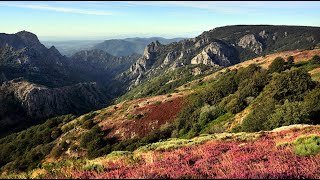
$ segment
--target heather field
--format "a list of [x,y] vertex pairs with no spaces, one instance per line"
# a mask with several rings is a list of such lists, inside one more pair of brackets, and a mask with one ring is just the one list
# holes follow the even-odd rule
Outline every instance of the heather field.
[[12,175],[8,178],[24,178],[28,177],[37,178],[78,178],[82,179],[93,178],[150,178],[154,179],[163,178],[226,178],[230,179],[245,178],[269,178],[273,179],[284,178],[297,178],[301,179],[308,178],[316,179],[320,178],[320,150],[319,146],[320,140],[320,126],[304,125],[291,125],[293,126],[279,128],[272,131],[263,131],[255,133],[224,133],[212,135],[203,134],[192,139],[170,139],[166,141],[154,143],[140,148],[133,152],[127,151],[122,151],[114,152],[106,156],[91,160],[81,159],[76,159],[51,163],[44,163],[39,168],[25,174],[16,175]]

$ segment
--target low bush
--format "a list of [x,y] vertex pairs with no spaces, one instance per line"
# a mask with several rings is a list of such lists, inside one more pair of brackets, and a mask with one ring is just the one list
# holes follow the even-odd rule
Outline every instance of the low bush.
[[297,138],[294,142],[293,141],[295,153],[299,155],[304,156],[316,155],[316,154],[320,153],[320,137],[317,135],[311,135],[309,136],[305,137],[301,137]]
[[98,173],[103,172],[104,168],[104,166],[100,164],[89,164],[85,166],[84,169],[86,171],[94,171]]

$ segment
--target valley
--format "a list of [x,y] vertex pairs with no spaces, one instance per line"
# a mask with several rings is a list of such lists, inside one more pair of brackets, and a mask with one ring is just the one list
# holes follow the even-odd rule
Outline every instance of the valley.
[[319,126],[320,108],[320,60],[319,37],[320,27],[291,26],[240,25],[221,27],[206,31],[197,37],[164,44],[156,40],[146,45],[142,56],[134,53],[119,57],[100,49],[82,50],[69,57],[63,56],[53,47],[47,48],[39,42],[36,35],[25,31],[14,34],[0,34],[0,80],[1,84],[0,105],[1,138],[0,143],[0,178],[174,178],[320,178],[318,170],[320,166]]

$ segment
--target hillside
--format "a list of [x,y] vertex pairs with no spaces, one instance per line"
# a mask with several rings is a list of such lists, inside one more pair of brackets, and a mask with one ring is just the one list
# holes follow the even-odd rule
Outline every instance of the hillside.
[[170,178],[177,179],[186,178],[190,179],[221,178],[231,179],[236,178],[255,178],[259,179],[274,178],[288,179],[299,178],[305,178],[316,179],[320,178],[318,170],[320,166],[319,157],[320,154],[314,155],[317,151],[311,150],[311,144],[314,145],[320,141],[319,126],[292,125],[283,130],[271,131],[264,131],[257,133],[220,133],[213,135],[206,134],[189,140],[177,139],[172,139],[147,145],[140,148],[133,152],[127,151],[116,151],[108,155],[91,160],[87,159],[81,160],[73,159],[56,162],[44,163],[42,167],[28,173],[17,175],[10,175],[11,178],[75,178],[86,179],[97,178],[101,179],[110,178],[137,178],[135,179],[146,178],[154,179],[163,178]]
[[[49,120],[45,123],[0,139],[1,149],[1,167],[3,177],[23,177],[32,176],[62,178],[67,176],[84,178],[93,177],[113,177],[138,178],[151,176],[176,178],[181,177],[205,178],[212,177],[259,177],[295,177],[318,178],[319,174],[313,169],[308,170],[295,167],[296,162],[304,162],[312,164],[312,168],[319,169],[318,154],[319,145],[313,145],[311,150],[301,151],[302,155],[308,155],[308,157],[301,156],[299,149],[294,155],[292,148],[304,148],[304,140],[296,140],[302,135],[317,134],[305,143],[315,144],[319,135],[319,126],[308,126],[300,130],[269,131],[278,127],[296,124],[319,124],[319,82],[313,81],[308,73],[316,74],[320,65],[319,53],[319,49],[298,52],[294,51],[274,54],[262,58],[258,62],[254,60],[241,63],[232,70],[222,70],[211,79],[212,75],[204,76],[202,81],[196,80],[197,84],[182,86],[187,88],[180,92],[173,86],[178,91],[167,94],[140,98],[122,102],[78,117],[70,116],[63,116]],[[205,164],[220,161],[217,167],[223,166],[228,173],[217,172],[213,169],[209,170]],[[246,174],[238,174],[245,170],[240,168],[262,166],[261,172],[250,171]],[[272,61],[271,65],[265,69],[253,64]],[[233,160],[238,151],[243,159],[239,160],[243,164],[237,165],[238,161]],[[117,154],[123,154],[126,161],[132,162],[132,164],[123,163]],[[108,157],[116,156],[118,161],[110,165]],[[284,56],[283,64],[278,65],[279,59],[270,57]],[[183,144],[192,146],[175,150],[166,150],[166,148],[180,148]],[[169,173],[175,168],[179,168],[183,174]],[[287,60],[291,54],[294,58],[294,64],[290,64]],[[158,163],[164,163],[171,166],[164,166],[160,171]],[[204,155],[199,159],[199,151],[210,153]],[[280,156],[284,160],[289,158],[294,160],[280,162]],[[175,158],[179,157],[186,157],[186,162]],[[157,161],[148,157],[163,157]],[[192,173],[198,168],[205,168],[197,173]],[[289,142],[283,148],[279,143]],[[252,157],[257,160],[257,164],[251,162]],[[154,170],[144,174],[146,168]],[[40,163],[42,167],[32,171]],[[21,176],[11,176],[13,172],[17,173]],[[283,164],[281,169],[277,168],[279,163]],[[287,170],[294,167],[295,171]],[[265,146],[272,147],[266,150]],[[178,156],[169,156],[174,153]]]
[[7,134],[23,129],[32,125],[38,124],[48,118],[71,113],[78,115],[104,107],[115,97],[119,95],[116,88],[110,88],[119,82],[113,79],[113,77],[125,70],[138,59],[137,55],[125,57],[115,57],[104,52],[79,52],[72,58],[63,57],[58,50],[53,46],[48,49],[40,42],[35,34],[26,31],[22,31],[14,34],[0,34],[0,100],[1,98],[0,121],[1,137]]
[[102,50],[99,50],[95,49],[93,50],[85,50],[77,52],[70,57],[74,62],[74,66],[76,66],[79,68],[86,68],[86,70],[92,72],[97,71],[101,68],[101,71],[106,71],[110,74],[107,74],[112,77],[116,75],[121,73],[129,68],[140,56],[141,55],[136,54],[132,54],[128,56],[124,56],[118,57],[112,55]]
[[138,59],[129,69],[117,78],[131,85],[127,88],[130,89],[146,81],[180,67],[197,64],[202,64],[215,67],[217,66],[226,67],[237,64],[246,60],[273,53],[291,50],[297,50],[312,49],[319,46],[320,36],[319,37],[320,27],[293,26],[245,25],[240,25],[236,26],[226,26],[217,28],[204,32],[197,37],[175,42],[165,45],[158,41],[150,43],[144,50],[143,56]]

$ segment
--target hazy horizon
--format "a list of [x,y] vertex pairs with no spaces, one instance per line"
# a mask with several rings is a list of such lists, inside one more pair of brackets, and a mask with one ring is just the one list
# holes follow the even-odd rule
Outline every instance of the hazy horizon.
[[249,2],[243,1],[236,2],[226,1],[217,1],[213,2],[205,1],[188,1],[184,2],[172,1],[112,1],[108,2],[98,1],[82,1],[78,2],[32,1],[27,2],[21,1],[4,1],[0,3],[0,17],[2,20],[2,32],[11,34],[24,30],[35,33],[41,41],[56,41],[118,39],[137,37],[191,38],[211,29],[222,26],[243,24],[248,25],[266,24],[273,25],[319,26],[320,22],[318,18],[320,14],[320,2],[308,1],[296,1],[292,2],[282,1]]

